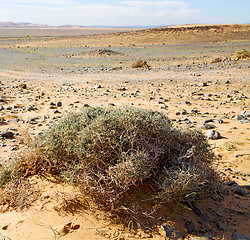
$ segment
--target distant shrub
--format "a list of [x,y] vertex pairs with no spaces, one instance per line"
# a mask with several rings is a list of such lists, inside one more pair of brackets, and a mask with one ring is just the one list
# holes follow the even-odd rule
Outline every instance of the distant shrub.
[[135,61],[132,65],[132,68],[149,68],[149,66],[145,60],[139,60]]
[[236,51],[235,53],[235,57],[238,59],[242,59],[250,57],[250,55],[249,51],[248,51],[244,49],[241,51]]
[[27,89],[27,84],[23,83],[20,83],[19,86],[21,89]]
[[213,59],[211,63],[217,63],[222,62],[222,59],[220,58],[215,58],[214,61]]
[[127,201],[137,189],[150,183],[150,191],[153,197],[161,201],[172,201],[178,199],[184,200],[195,193],[204,197],[204,189],[208,189],[214,186],[215,174],[210,165],[213,159],[213,155],[205,137],[201,132],[195,130],[175,128],[164,114],[156,111],[131,108],[106,109],[88,107],[77,113],[71,113],[54,126],[38,136],[26,151],[21,154],[11,171],[7,171],[3,177],[4,184],[11,179],[26,178],[35,174],[53,176],[61,181],[66,181],[77,185],[87,200],[95,203],[102,208],[113,213],[123,212],[121,206],[129,207]]

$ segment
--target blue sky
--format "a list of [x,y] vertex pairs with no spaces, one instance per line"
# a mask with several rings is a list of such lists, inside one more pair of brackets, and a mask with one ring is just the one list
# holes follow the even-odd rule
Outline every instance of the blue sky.
[[103,26],[163,26],[181,24],[206,23],[212,24],[215,23],[250,23],[250,16],[249,12],[250,6],[250,0],[159,0],[109,0],[105,1],[99,0],[0,0],[0,22],[4,22],[8,21],[15,22],[26,22],[53,25],[75,25],[92,26],[94,25]]

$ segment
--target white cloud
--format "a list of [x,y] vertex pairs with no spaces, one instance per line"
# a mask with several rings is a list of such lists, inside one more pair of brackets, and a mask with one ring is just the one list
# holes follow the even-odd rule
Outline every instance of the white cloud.
[[[18,3],[18,7],[7,8],[1,9],[1,0],[0,1],[0,21],[21,21],[39,23],[54,25],[65,25],[69,24],[84,25],[128,26],[137,25],[164,25],[188,23],[193,22],[195,18],[200,11],[197,9],[192,9],[186,1],[165,1],[161,0],[157,1],[130,1],[126,0],[118,2],[116,5],[107,4],[103,3],[99,4],[92,3],[86,4],[78,3],[73,0],[38,0],[33,4],[34,1],[30,0],[8,0],[8,3]],[[56,5],[50,5],[47,8],[46,3],[52,3]],[[26,3],[23,6],[22,3]]]
[[75,2],[68,0],[34,0],[36,1],[32,0],[0,0],[0,4],[16,4],[14,5],[21,4],[30,4],[35,5],[44,4],[59,5],[68,4],[72,4]]

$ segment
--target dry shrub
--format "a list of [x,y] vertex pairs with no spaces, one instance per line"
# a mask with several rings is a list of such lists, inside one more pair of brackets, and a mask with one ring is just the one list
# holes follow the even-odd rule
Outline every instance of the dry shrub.
[[222,62],[222,59],[220,58],[216,58],[210,62],[213,64],[214,63],[218,63]]
[[169,119],[162,113],[155,111],[131,108],[104,109],[100,108],[86,108],[78,113],[71,113],[54,126],[38,136],[28,150],[21,155],[8,173],[11,179],[16,178],[20,175],[27,177],[34,174],[51,175],[61,181],[66,181],[77,185],[86,201],[91,202],[112,213],[117,213],[129,208],[128,197],[132,192],[137,192],[138,188],[149,184],[152,195],[163,201],[171,201],[179,198],[184,199],[193,194],[194,192],[203,197],[205,189],[213,188],[216,180],[216,175],[210,167],[213,160],[213,155],[204,135],[199,131],[188,129],[179,129],[174,127]]
[[32,184],[27,180],[23,180],[21,181],[11,181],[5,184],[4,186],[0,187],[0,212],[4,212],[12,209],[16,209],[20,210],[29,207],[37,199],[39,195],[39,191],[33,188]]
[[132,68],[149,68],[150,67],[145,60],[139,60],[135,61],[132,65]]
[[236,51],[235,53],[235,57],[238,59],[242,59],[249,58],[250,56],[250,55],[249,51],[248,51],[244,49],[241,51]]

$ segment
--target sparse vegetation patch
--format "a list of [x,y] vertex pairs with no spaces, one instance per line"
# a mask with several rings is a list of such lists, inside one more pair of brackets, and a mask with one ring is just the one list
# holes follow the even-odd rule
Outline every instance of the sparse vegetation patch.
[[150,194],[155,203],[161,201],[172,201],[179,202],[189,198],[205,196],[204,191],[215,187],[216,175],[210,166],[213,160],[213,156],[205,136],[199,131],[187,129],[179,129],[173,126],[168,118],[163,114],[157,111],[128,108],[107,109],[90,107],[82,109],[79,113],[71,113],[54,126],[38,136],[26,151],[21,154],[11,168],[1,173],[2,189],[8,184],[12,182],[18,183],[32,175],[49,175],[60,181],[71,182],[79,187],[85,199],[112,213],[119,213],[131,207],[129,200],[133,194],[141,187],[150,186],[147,190],[146,195]]

